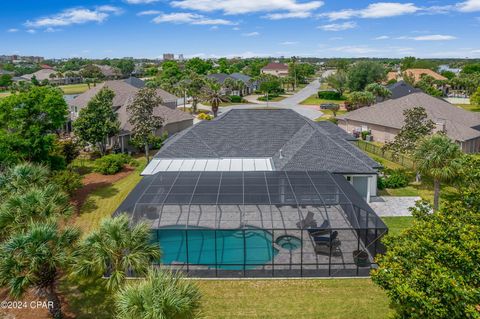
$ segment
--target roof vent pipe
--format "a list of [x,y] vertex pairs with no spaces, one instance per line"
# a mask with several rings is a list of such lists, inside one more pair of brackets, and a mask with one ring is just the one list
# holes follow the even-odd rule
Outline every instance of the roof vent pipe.
[[283,159],[283,154],[282,153],[283,149],[280,149],[279,152],[279,159]]

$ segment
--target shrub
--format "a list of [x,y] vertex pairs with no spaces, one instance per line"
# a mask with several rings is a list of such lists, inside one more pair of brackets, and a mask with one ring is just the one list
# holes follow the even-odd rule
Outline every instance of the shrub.
[[[272,101],[271,100],[280,96],[279,94],[275,94],[273,93],[268,95],[268,101]],[[262,96],[257,99],[259,101],[267,101],[267,96],[265,95],[266,96]]]
[[320,91],[318,92],[318,96],[320,99],[333,100],[342,100],[342,96],[339,92],[333,91]]
[[67,193],[71,196],[75,193],[75,191],[82,187],[82,176],[76,172],[69,170],[63,170],[59,171],[53,175],[53,182],[58,185]]
[[80,152],[80,149],[77,143],[72,139],[68,139],[60,141],[57,142],[57,146],[60,152],[65,158],[67,165],[71,163],[75,158],[79,156]]
[[235,103],[241,103],[243,102],[243,98],[241,96],[235,95],[231,95],[230,98],[230,102]]
[[105,175],[111,175],[115,174],[119,172],[123,169],[126,164],[133,162],[132,158],[125,154],[111,154],[103,157],[99,159],[95,160],[95,171]]
[[395,170],[391,170],[387,169],[388,170],[384,170],[384,175],[382,178],[381,175],[378,179],[377,185],[379,189],[383,189],[387,188],[392,189],[400,188],[408,186],[409,182],[409,177],[406,171],[404,170],[399,169]]
[[372,133],[369,131],[362,131],[361,134],[362,140],[366,140],[366,137]]
[[208,121],[213,119],[214,117],[212,115],[205,113],[201,113],[196,117],[201,120],[206,120]]

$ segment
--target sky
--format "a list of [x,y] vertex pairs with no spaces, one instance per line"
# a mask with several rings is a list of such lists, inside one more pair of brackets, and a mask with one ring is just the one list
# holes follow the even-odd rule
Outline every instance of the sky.
[[480,58],[480,0],[446,0],[438,1],[418,0],[390,2],[359,0],[169,0],[31,0],[11,1],[1,0],[0,13],[0,54],[38,55],[50,58],[68,58],[75,57],[98,58],[111,57],[159,58],[164,53],[182,54],[186,57],[247,57],[278,56],[349,57],[398,57],[411,56],[437,58]]

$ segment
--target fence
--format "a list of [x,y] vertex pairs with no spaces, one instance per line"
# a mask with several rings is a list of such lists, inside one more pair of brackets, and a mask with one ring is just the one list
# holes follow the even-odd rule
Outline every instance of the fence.
[[399,154],[395,156],[393,152],[389,151],[384,151],[381,147],[365,141],[361,140],[357,140],[356,143],[359,148],[365,151],[379,156],[393,162],[403,166],[410,169],[415,170],[415,162],[410,158],[403,155]]

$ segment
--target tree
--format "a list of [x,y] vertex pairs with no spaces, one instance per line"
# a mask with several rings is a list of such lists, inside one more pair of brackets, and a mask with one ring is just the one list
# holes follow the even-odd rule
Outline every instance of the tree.
[[360,61],[351,66],[348,72],[348,86],[351,91],[363,91],[368,84],[376,82],[380,82],[385,79],[386,75],[386,71],[382,64],[377,62],[369,61]]
[[472,104],[479,105],[480,107],[480,88],[479,86],[475,93],[471,96],[470,100]]
[[9,74],[4,74],[0,76],[0,88],[6,88],[10,86],[13,82],[12,80],[12,76]]
[[375,101],[375,96],[370,92],[364,91],[366,92],[353,92],[348,95],[347,103],[351,108],[356,109],[367,106],[371,105],[376,102]]
[[419,141],[426,136],[430,135],[435,127],[435,123],[428,118],[425,108],[419,106],[408,109],[403,112],[404,118],[404,124],[396,136],[393,141],[386,143],[383,147],[383,151],[391,151],[396,158],[400,153],[412,157],[416,149],[416,146]]
[[26,162],[18,165],[8,167],[0,173],[0,201],[5,201],[10,196],[29,190],[30,188],[45,185],[48,181],[50,171],[44,166]]
[[480,73],[480,63],[469,63],[464,66],[462,70],[462,74],[471,74]]
[[260,83],[259,89],[265,94],[279,94],[283,92],[282,85],[278,77],[269,75],[265,75],[261,77],[259,81]]
[[57,291],[57,283],[62,274],[62,270],[66,269],[70,265],[72,253],[76,248],[77,239],[79,239],[80,233],[77,229],[68,227],[60,230],[56,224],[51,223],[32,223],[27,227],[25,232],[18,233],[9,238],[7,241],[0,245],[0,285],[8,289],[11,296],[19,298],[30,288],[34,288],[38,291],[39,295],[44,295],[52,305],[49,310],[53,318],[58,319],[62,318],[61,306]]
[[223,94],[222,91],[221,85],[217,82],[213,80],[209,81],[207,81],[204,90],[204,100],[209,103],[211,104],[212,110],[214,117],[217,117],[218,110],[221,103],[223,102],[227,102],[230,100],[229,97]]
[[118,133],[120,124],[113,109],[113,104],[114,92],[105,86],[89,101],[86,107],[80,110],[79,116],[73,124],[73,130],[76,136],[82,141],[98,147],[99,150],[103,157],[106,153],[106,142],[107,138],[111,137]]
[[113,66],[119,69],[123,76],[127,77],[131,75],[135,68],[135,61],[134,63],[133,59],[119,59],[112,62],[112,66]]
[[209,71],[213,69],[213,65],[211,61],[207,61],[197,57],[190,59],[186,62],[185,66],[186,70],[193,72],[199,75],[206,75]]
[[325,80],[325,81],[329,86],[337,91],[341,95],[343,95],[348,86],[347,87],[348,79],[347,74],[346,72],[342,70],[338,70],[338,71],[328,76]]
[[80,74],[83,78],[88,79],[91,83],[95,83],[100,80],[104,78],[104,76],[101,70],[97,65],[89,64],[84,67],[84,68],[80,70]]
[[33,86],[25,92],[14,94],[0,100],[0,146],[9,152],[0,154],[0,160],[4,163],[16,162],[22,160],[26,160],[36,162],[48,163],[55,148],[55,143],[57,139],[57,133],[66,122],[67,116],[67,105],[63,97],[63,93],[59,89],[48,87],[37,87]]
[[162,98],[157,93],[157,89],[147,88],[139,89],[132,102],[127,105],[127,111],[130,115],[129,122],[132,126],[132,137],[136,142],[137,145],[141,145],[144,147],[147,160],[149,163],[149,148],[152,137],[155,137],[155,132],[163,126],[164,119],[161,117],[154,114],[154,109],[162,104],[163,102]]
[[434,202],[433,207],[436,212],[439,207],[439,201],[441,182],[449,181],[458,176],[461,166],[459,160],[463,154],[458,145],[452,141],[444,134],[435,134],[421,140],[416,149],[414,155],[419,172],[431,177],[434,183]]
[[118,288],[124,284],[128,273],[132,272],[137,275],[142,276],[146,274],[152,262],[158,262],[160,257],[160,250],[157,244],[151,244],[151,230],[149,225],[145,223],[139,223],[130,227],[130,221],[127,215],[121,215],[113,218],[107,218],[102,221],[99,228],[88,235],[81,243],[78,252],[76,265],[74,271],[75,274],[85,277],[89,277],[95,275],[100,277],[107,273],[109,277],[105,282],[108,289],[113,290]]
[[[478,306],[480,302],[479,288],[480,284],[480,254],[480,211],[477,206],[473,208],[469,202],[460,200],[447,203],[441,210],[432,214],[428,203],[420,203],[412,210],[414,221],[411,227],[405,230],[399,236],[388,236],[382,240],[386,247],[386,254],[376,256],[379,267],[371,272],[372,280],[386,291],[391,302],[392,308],[396,310],[396,318],[448,319],[459,318],[479,318]],[[477,189],[472,189],[472,202],[480,203],[480,195]]]
[[189,77],[189,80],[187,88],[187,94],[192,100],[191,112],[194,114],[197,112],[197,105],[200,101],[203,93],[203,87],[204,89],[206,79],[202,76],[195,73],[190,73]]
[[401,70],[404,71],[408,69],[413,68],[414,65],[416,61],[416,58],[412,56],[410,56],[402,59],[400,63],[401,65]]
[[173,79],[175,83],[176,82],[177,82],[181,79],[182,75],[182,72],[177,62],[175,61],[166,61],[162,63],[162,70],[160,75],[160,79],[162,80],[166,80]]
[[178,274],[165,270],[163,271],[154,269],[150,271],[147,278],[143,281],[131,284],[122,289],[117,293],[115,303],[119,319],[142,318],[165,318],[188,319],[197,317],[200,306],[200,302],[201,296],[200,291],[192,281],[185,280]]
[[368,85],[367,85],[365,90],[368,92],[371,92],[376,98],[377,99],[381,99],[379,100],[383,101],[389,97],[391,96],[392,92],[384,86],[377,83],[372,83]]

